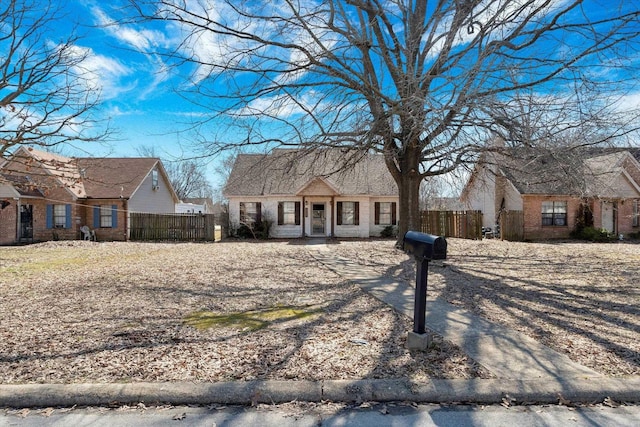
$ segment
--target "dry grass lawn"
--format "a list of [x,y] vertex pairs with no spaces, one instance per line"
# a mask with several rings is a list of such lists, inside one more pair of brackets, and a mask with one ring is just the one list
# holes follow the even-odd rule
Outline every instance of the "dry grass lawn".
[[[345,379],[402,377],[411,379],[488,377],[492,375],[451,344],[438,338],[429,353],[411,353],[405,349],[404,340],[413,323],[317,262],[302,242],[226,242],[215,244],[100,243],[75,241],[0,248],[0,383],[172,381],[212,381],[262,379]],[[541,244],[449,239],[449,258],[443,263],[431,263],[429,298],[440,297],[490,319],[526,333],[577,361],[608,375],[640,374],[640,246],[631,244]],[[342,241],[331,245],[332,252],[378,269],[381,273],[413,281],[413,261],[386,240],[369,241]]]

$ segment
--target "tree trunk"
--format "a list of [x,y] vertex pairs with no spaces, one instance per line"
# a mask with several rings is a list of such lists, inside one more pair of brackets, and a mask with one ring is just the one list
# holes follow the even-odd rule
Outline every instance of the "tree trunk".
[[407,231],[421,231],[421,224],[419,202],[419,191],[422,178],[413,168],[408,171],[403,171],[400,176],[397,182],[399,193],[399,211],[398,236],[397,245],[401,247],[404,236]]

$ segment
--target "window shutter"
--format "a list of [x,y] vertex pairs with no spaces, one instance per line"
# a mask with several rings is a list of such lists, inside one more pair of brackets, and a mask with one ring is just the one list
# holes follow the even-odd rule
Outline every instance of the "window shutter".
[[283,225],[284,223],[284,203],[282,202],[278,202],[278,211],[277,215],[278,217],[277,222],[278,220],[278,225]]
[[244,202],[240,202],[239,206],[240,214],[240,221],[241,223],[245,223],[246,221],[246,209],[245,204]]
[[342,202],[337,202],[337,213],[336,224],[338,225],[342,225]]
[[118,223],[117,212],[117,205],[112,205],[112,226],[113,228],[117,228]]
[[65,207],[65,228],[70,229],[72,225],[72,216],[71,218],[72,212],[72,205],[68,203]]
[[359,225],[359,202],[354,202],[354,217],[355,215],[354,221],[354,225]]
[[101,223],[100,212],[100,206],[94,206],[93,211],[93,227],[96,228],[100,228]]
[[262,221],[262,217],[261,202],[257,202],[256,205],[256,221],[257,223],[261,223]]
[[301,213],[301,202],[295,202],[295,225],[300,225],[301,223],[300,215]]
[[374,205],[374,223],[375,225],[379,225],[380,223],[380,202],[375,202]]
[[391,208],[392,222],[391,220],[392,225],[396,225],[397,218],[396,209],[396,202],[392,202],[391,204]]
[[53,228],[53,205],[49,204],[47,205],[46,206],[46,227],[49,229]]

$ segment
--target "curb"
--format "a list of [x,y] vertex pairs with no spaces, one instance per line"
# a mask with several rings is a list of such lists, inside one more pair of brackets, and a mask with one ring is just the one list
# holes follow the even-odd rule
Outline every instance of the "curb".
[[545,380],[461,379],[446,380],[435,379],[426,383],[417,384],[401,379],[358,380],[296,381],[261,380],[241,382],[196,383],[63,384],[42,384],[0,385],[0,407],[45,407],[106,406],[141,403],[149,404],[198,405],[213,404],[254,405],[258,403],[274,404],[295,401],[321,402],[326,401],[357,403],[368,401],[384,402],[395,401],[408,401],[420,403],[471,403],[484,404],[507,403],[511,405],[524,404],[576,404],[599,403],[608,398],[618,402],[640,402],[640,376],[620,378],[592,378]]

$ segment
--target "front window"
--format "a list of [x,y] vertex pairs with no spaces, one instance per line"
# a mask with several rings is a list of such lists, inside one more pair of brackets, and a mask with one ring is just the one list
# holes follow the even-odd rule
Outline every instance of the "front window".
[[53,223],[55,228],[65,228],[66,224],[66,205],[54,205],[53,210]]
[[380,202],[379,209],[379,224],[384,225],[392,225],[392,202]]
[[282,202],[282,220],[281,225],[296,225],[296,202],[290,201]]
[[547,201],[542,203],[542,226],[567,226],[567,201]]
[[338,202],[338,217],[339,222],[338,225],[359,225],[358,212],[358,202]]
[[112,227],[113,222],[112,219],[113,208],[111,206],[107,205],[104,205],[100,206],[100,227],[105,228]]
[[240,204],[240,219],[241,223],[248,224],[254,224],[260,221],[259,217],[260,209],[259,207],[260,203],[258,202],[244,202]]

